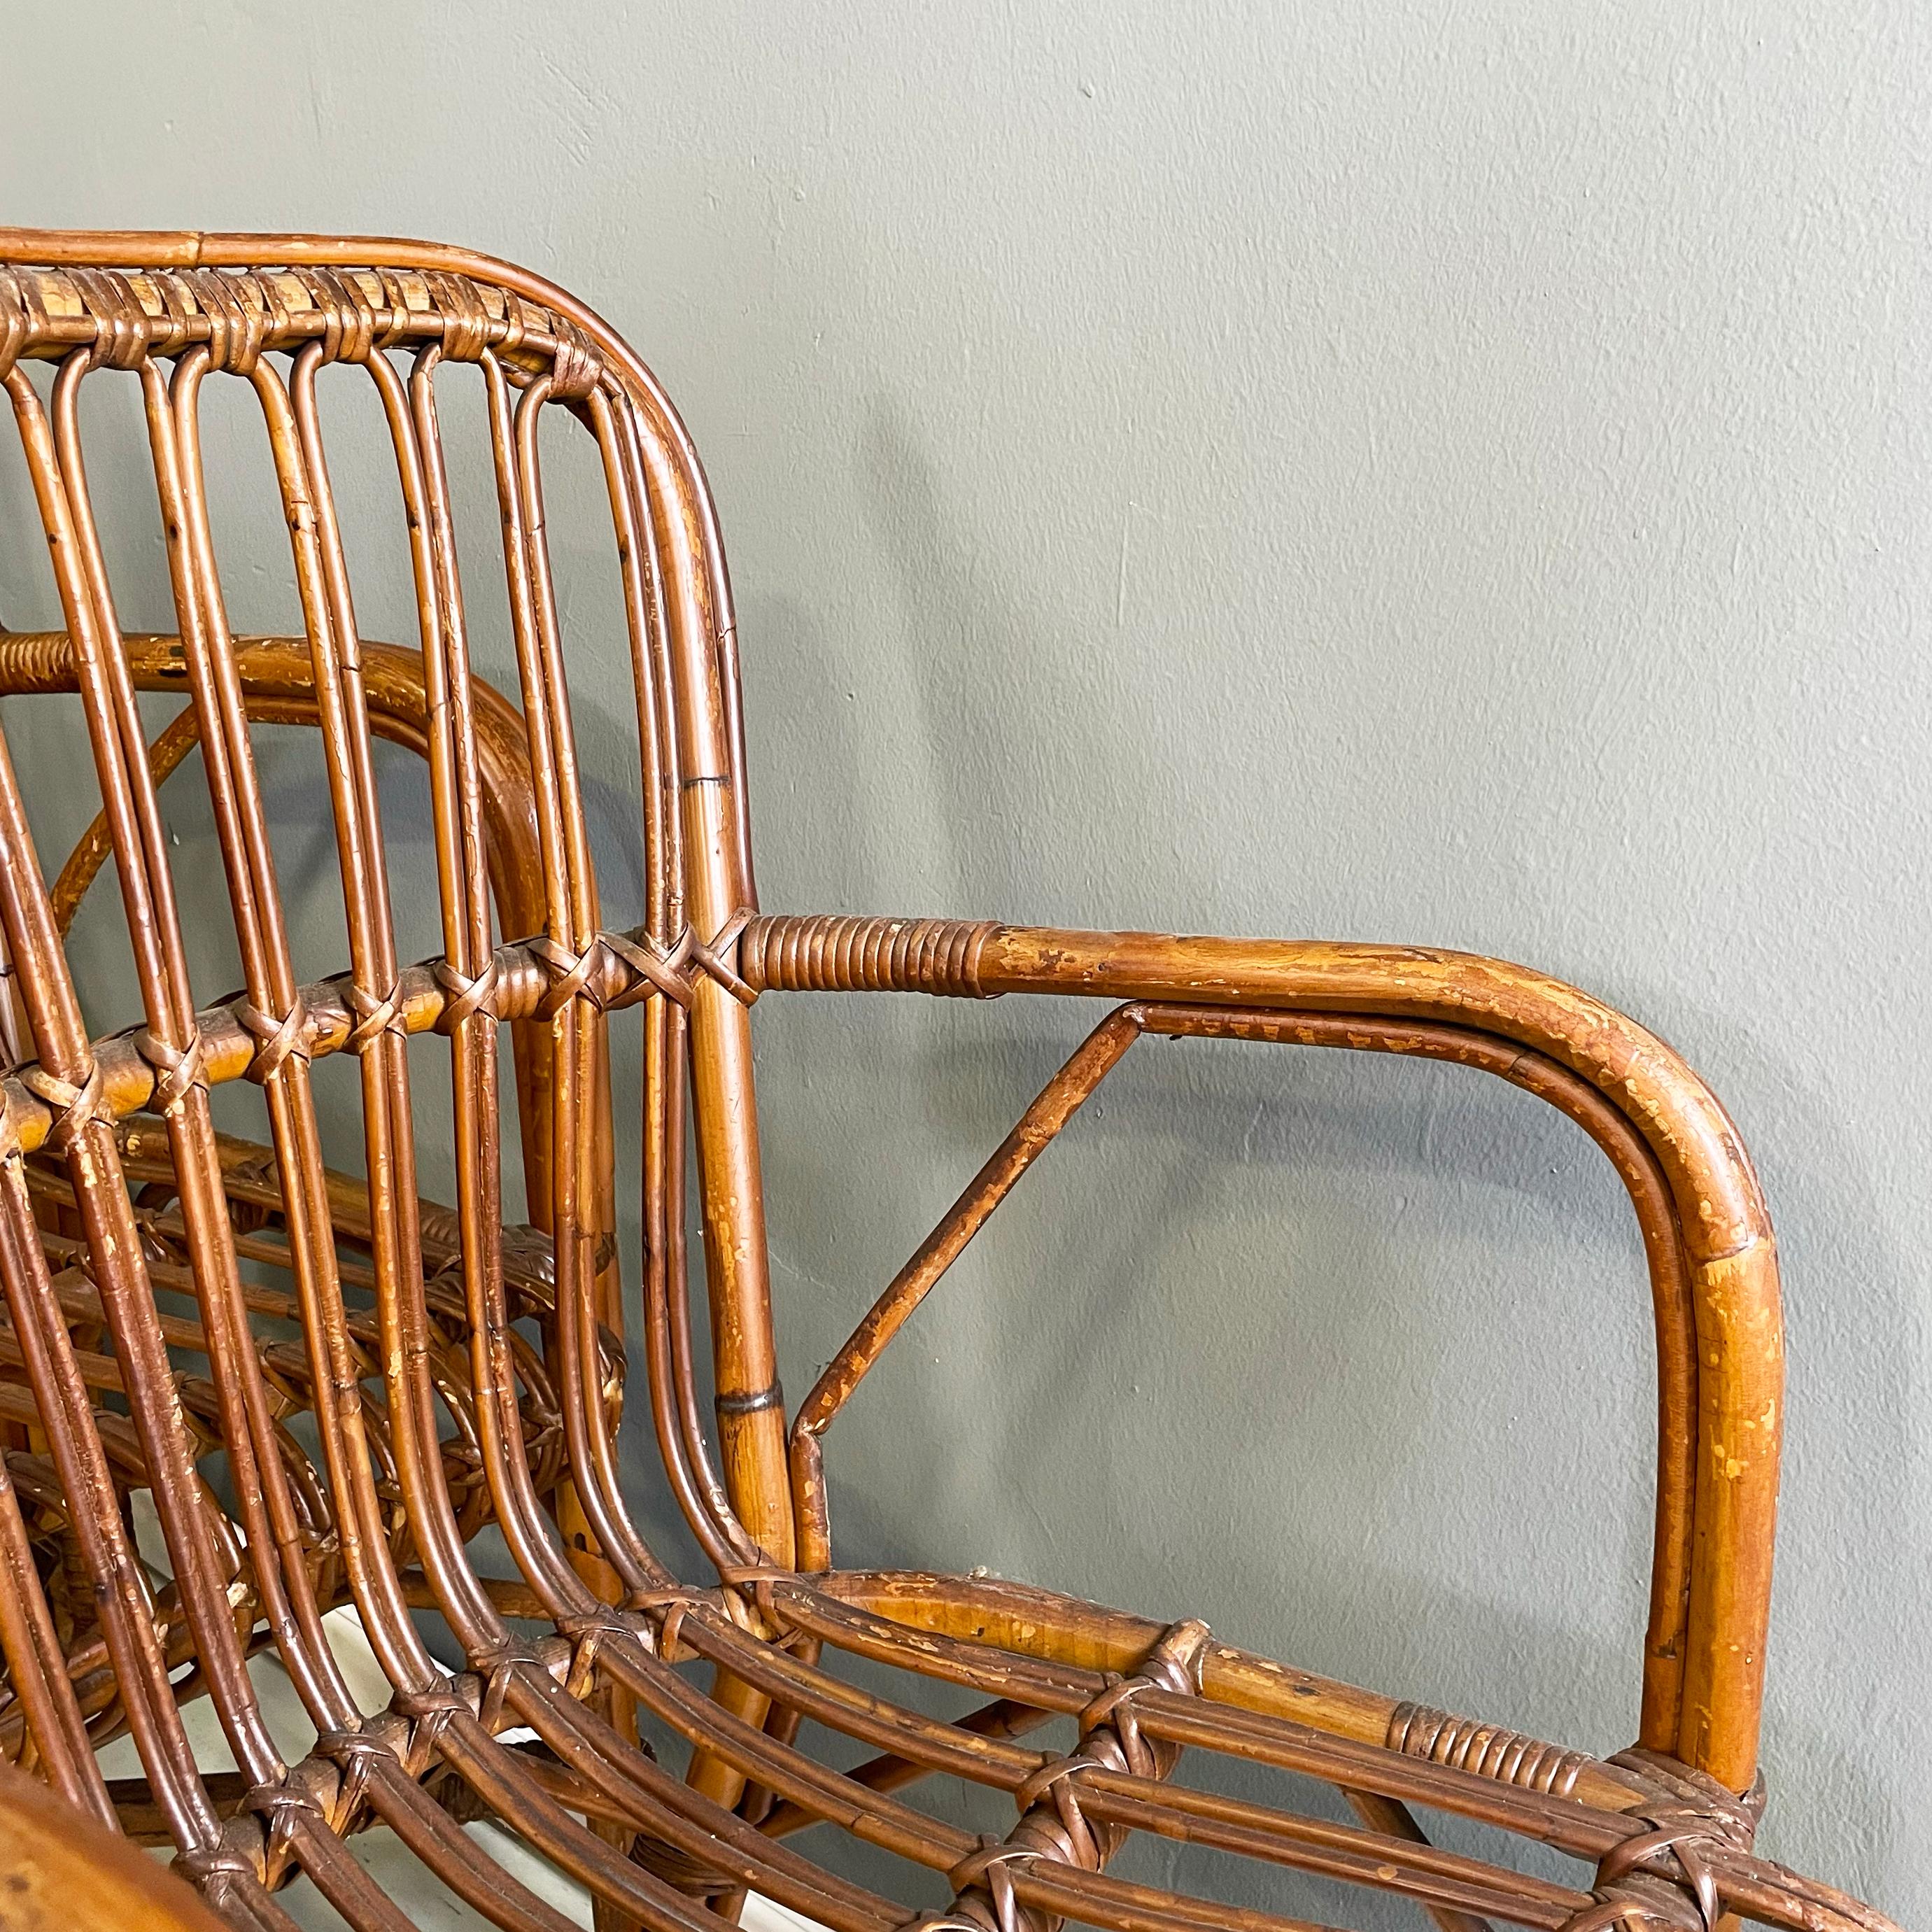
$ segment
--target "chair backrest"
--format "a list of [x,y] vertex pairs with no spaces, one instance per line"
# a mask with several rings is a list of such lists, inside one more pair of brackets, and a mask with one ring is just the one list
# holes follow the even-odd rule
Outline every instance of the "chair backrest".
[[[606,1015],[634,1006],[644,1028],[641,1172],[650,1395],[668,1470],[687,1516],[721,1567],[794,1553],[767,1284],[746,987],[729,962],[754,902],[730,594],[708,491],[686,435],[647,369],[593,314],[536,277],[458,250],[416,243],[276,236],[0,232],[0,368],[50,555],[66,635],[0,656],[8,688],[79,690],[103,802],[93,857],[49,892],[11,761],[0,756],[4,929],[22,1038],[6,1118],[10,1154],[64,1156],[136,1412],[165,1437],[166,1354],[116,1151],[114,1123],[142,1107],[164,1116],[194,1278],[214,1302],[211,1348],[239,1349],[241,1286],[208,1090],[244,1076],[264,1090],[294,1271],[318,1349],[343,1328],[309,1063],[336,1051],[358,1056],[374,1292],[400,1354],[388,1367],[393,1413],[435,1400],[422,1362],[423,1270],[408,1034],[448,1037],[461,1282],[474,1318],[480,1452],[508,1495],[524,1483],[502,1277],[506,1238],[495,1030],[507,1022],[537,1042],[520,1060],[529,1216],[554,1250],[560,1403],[570,1430],[578,1548],[551,1550],[533,1504],[505,1528],[554,1618],[580,1606],[592,1551],[633,1595],[669,1582],[625,1512],[602,1404],[571,1397],[597,1384],[600,1328],[618,1328]],[[545,528],[542,430],[559,422],[589,437],[604,484],[635,703],[643,903],[607,931],[592,856],[566,665],[592,646],[567,634]],[[386,432],[385,490],[409,550],[424,700],[416,724],[398,727],[380,650],[364,648],[317,377],[340,362],[372,383]],[[298,983],[248,724],[277,694],[320,726],[350,970],[325,986]],[[299,632],[279,641],[236,637],[210,502],[202,413],[211,382],[243,391],[267,436],[262,477],[286,524]],[[178,628],[172,638],[124,634],[87,470],[82,390],[116,381],[138,388]],[[225,1006],[189,980],[180,889],[154,788],[188,739],[199,740],[245,987]],[[479,467],[493,482],[520,714],[492,702],[474,673],[446,419],[453,384],[481,391]],[[428,762],[441,946],[421,966],[398,957],[395,897],[371,740],[414,733]],[[330,1486],[344,1497],[354,1587],[398,1682],[423,1674],[367,1482],[352,1397],[317,1406]],[[91,1044],[58,939],[88,867],[113,856],[142,1001],[126,1033]],[[686,1094],[698,1154],[722,1480],[707,1460],[681,1288]],[[219,1622],[218,1559],[185,1456],[156,1452],[155,1493],[192,1622]],[[486,1638],[491,1614],[458,1558],[452,1518],[400,1427],[391,1451],[424,1520],[415,1532],[424,1564]],[[272,1542],[278,1495],[259,1391],[238,1357],[224,1436],[268,1479],[250,1541]],[[491,760],[525,766],[538,865],[506,893]],[[150,756],[136,698],[138,688],[186,691],[193,721]],[[16,1186],[14,1262],[32,1299],[32,1204]],[[62,1474],[70,1495],[88,1493],[88,1447],[76,1428]],[[118,1640],[140,1650],[138,1592],[129,1588]],[[118,1526],[104,1522],[100,1561],[113,1571]]]

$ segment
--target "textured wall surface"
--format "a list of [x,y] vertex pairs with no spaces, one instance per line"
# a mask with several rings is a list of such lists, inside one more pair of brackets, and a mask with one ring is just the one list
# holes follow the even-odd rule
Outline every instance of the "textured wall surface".
[[[1446,944],[1529,961],[1618,1003],[1678,1045],[1732,1108],[1765,1176],[1787,1269],[1790,1442],[1766,1742],[1771,1851],[1860,1888],[1906,1922],[1932,1920],[1932,1807],[1918,1752],[1932,1682],[1932,1222],[1925,1018],[1932,396],[1927,390],[1932,16],[1917,4],[1114,5],[334,5],[100,3],[11,19],[0,52],[0,207],[10,222],[425,232],[521,259],[574,286],[640,346],[685,410],[721,500],[741,610],[762,892],[771,908],[868,910]],[[1527,1098],[1457,1071],[1202,1044],[1141,1048],[930,1304],[831,1439],[841,1556],[991,1568],[1215,1627],[1311,1666],[1610,1750],[1632,1732],[1648,1542],[1648,1342],[1637,1240],[1615,1180],[1580,1135]],[[795,1395],[1088,1022],[1072,1008],[772,999],[758,1010],[776,1282]],[[590,586],[572,609],[572,658],[614,880],[635,779],[607,598]],[[338,964],[340,922],[313,748],[273,753],[278,837],[313,970]],[[17,466],[0,464],[0,620],[44,620],[51,598]],[[49,850],[87,817],[70,735],[8,721],[28,776],[50,786]],[[117,526],[128,620],[166,623],[165,574],[137,490]],[[369,503],[364,629],[406,637],[405,572]],[[230,555],[284,555],[260,486],[224,504]],[[242,621],[291,625],[285,573],[234,566]],[[190,777],[174,794],[190,896],[210,847]],[[394,814],[422,845],[419,780],[396,760]],[[88,989],[103,1024],[127,1020],[104,964]],[[234,982],[212,941],[207,995]]]

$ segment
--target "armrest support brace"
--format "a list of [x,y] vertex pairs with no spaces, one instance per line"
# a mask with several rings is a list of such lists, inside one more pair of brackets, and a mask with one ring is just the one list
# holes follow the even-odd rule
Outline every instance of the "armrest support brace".
[[1755,1775],[1784,1402],[1782,1324],[1774,1241],[1756,1180],[1732,1123],[1715,1098],[1670,1048],[1622,1014],[1563,982],[1508,962],[1430,948],[1084,932],[958,922],[766,916],[752,922],[740,948],[740,970],[753,987],[806,990],[915,990],[970,998],[1030,992],[1137,1003],[1135,1028],[1423,1054],[1477,1066],[1538,1094],[1584,1125],[1619,1168],[1642,1225],[1657,1310],[1660,1352],[1660,1469],[1658,1537],[1645,1679],[1642,1740],[1742,1790]]

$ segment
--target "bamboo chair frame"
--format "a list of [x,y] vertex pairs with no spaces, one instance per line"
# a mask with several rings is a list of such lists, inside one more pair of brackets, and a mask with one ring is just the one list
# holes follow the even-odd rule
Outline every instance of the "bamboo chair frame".
[[[1134,1882],[1109,1868],[1137,1832],[1412,1900],[1445,1932],[1495,1923],[1582,1932],[1625,1922],[1712,1931],[1728,1916],[1805,1932],[1885,1927],[1879,1913],[1751,1852],[1784,1382],[1775,1246],[1755,1176],[1722,1106],[1669,1047],[1589,996],[1516,965],[1426,949],[1066,932],[962,921],[763,914],[752,880],[735,626],[714,510],[690,440],[647,368],[593,313],[524,270],[439,245],[365,238],[0,230],[0,366],[49,548],[64,630],[0,640],[0,688],[80,692],[104,802],[101,818],[50,889],[0,743],[0,908],[20,1032],[0,1119],[0,1419],[25,1433],[0,1467],[0,1742],[98,1824],[175,1845],[176,1866],[232,1925],[286,1927],[277,1889],[300,1871],[357,1928],[407,1923],[344,1846],[364,1823],[386,1824],[454,1893],[510,1932],[556,1932],[566,1922],[459,1828],[488,1816],[590,1890],[602,1926],[715,1932],[752,1888],[838,1931],[1052,1932],[1064,1918],[1122,1932],[1296,1932],[1303,1919]],[[1030,1165],[1142,1034],[1407,1053],[1477,1067],[1548,1100],[1597,1141],[1629,1190],[1647,1256],[1660,1362],[1656,1542],[1636,1748],[1607,1760],[1298,1672],[1212,1637],[986,1577],[836,1569],[822,1442],[860,1381]],[[776,1372],[748,1008],[765,994],[796,992],[1084,994],[1112,1006],[852,1334],[788,1423]],[[548,412],[592,438],[606,483],[636,701],[646,902],[635,926],[605,926],[591,860],[544,518],[539,429]],[[626,1505],[614,1444],[623,1355],[607,1027],[630,1008],[643,1030],[644,1385],[668,1483],[715,1576],[683,1581],[655,1556]],[[204,479],[199,399],[221,378],[248,386],[266,428],[302,611],[298,638],[232,636]],[[416,577],[419,637],[407,647],[362,639],[337,514],[316,379],[338,362],[362,370],[380,399]],[[314,723],[325,754],[351,958],[334,979],[297,985],[250,742],[260,722]],[[140,388],[178,625],[170,638],[122,632],[87,483],[79,392],[110,371]],[[482,385],[519,679],[514,708],[473,676],[436,391],[452,374]],[[238,996],[196,1007],[155,788],[198,742],[247,981]],[[418,966],[400,962],[370,742],[380,734],[428,760],[442,950]],[[62,944],[78,894],[112,853],[143,1004],[132,1030],[88,1038]],[[408,1037],[447,1039],[458,1199],[446,1211],[419,1200]],[[1348,1795],[1356,1824],[1198,1789],[1174,1774],[1186,1748],[1319,1780]],[[358,1061],[366,1180],[324,1168],[310,1068],[338,1052]],[[1430,1844],[1414,1811],[1483,1821],[1580,1862],[1572,1883]],[[683,1242],[686,1126],[696,1137],[717,1456],[700,1417]],[[854,1882],[788,1841],[813,1826],[896,1854],[926,1910]],[[1010,1795],[1018,1822],[982,1839],[897,1795],[934,1773]],[[292,1763],[264,1720],[244,1665],[265,1645],[288,1670],[321,1736]],[[394,1695],[365,1712],[333,1661],[319,1619],[337,1601],[355,1604]],[[514,1029],[528,1223],[506,1226],[496,1029]],[[842,1658],[970,1690],[982,1701],[956,1722],[842,1677]],[[244,1077],[262,1090],[271,1144],[242,1148],[214,1132],[210,1088]],[[181,1700],[206,1690],[242,1770],[211,1780],[188,1747]],[[130,1547],[127,1497],[151,1489],[174,1574],[159,1593]],[[133,1734],[147,1777],[110,1792],[92,1752],[116,1729]],[[479,1576],[465,1544],[487,1515],[515,1558],[516,1581]],[[190,707],[149,746],[139,689],[186,690]],[[690,1747],[680,1777],[638,1743],[640,1710]],[[803,1720],[875,1754],[843,1772],[806,1748]],[[467,1666],[444,1670],[410,1617],[440,1610]],[[293,1313],[301,1340],[265,1342],[250,1318]],[[268,1258],[291,1285],[268,1300],[242,1265]],[[217,1499],[197,1465],[219,1446],[233,1501]],[[209,1365],[191,1398],[170,1350]],[[155,1296],[185,1289],[199,1318],[168,1316]],[[292,1407],[314,1418],[312,1454],[285,1426]],[[1070,1749],[1025,1742],[1058,1720]]]

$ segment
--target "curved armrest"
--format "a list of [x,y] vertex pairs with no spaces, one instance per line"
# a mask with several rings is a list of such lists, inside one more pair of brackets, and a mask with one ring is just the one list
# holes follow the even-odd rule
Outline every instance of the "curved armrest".
[[1014,1181],[1141,1031],[1203,1034],[1451,1058],[1510,1080],[1570,1114],[1605,1148],[1630,1191],[1645,1235],[1660,1341],[1660,1444],[1658,1534],[1645,1678],[1642,1740],[1742,1790],[1755,1775],[1784,1402],[1782,1322],[1774,1240],[1755,1174],[1724,1108],[1672,1049],[1625,1016],[1577,989],[1527,968],[1478,956],[1419,947],[1090,932],[952,922],[766,916],[752,922],[740,945],[740,970],[753,987],[800,990],[909,990],[977,998],[1030,992],[1126,1002],[1074,1056],[903,1274],[854,1337],[860,1348],[801,1408],[796,1444],[814,1478],[818,1433],[870,1360]]
[[0,1868],[8,1898],[3,1922],[14,1932],[115,1932],[134,1925],[154,1932],[224,1932],[224,1923],[194,1890],[97,1818],[68,1803],[32,1777],[8,1765],[0,1766]]

